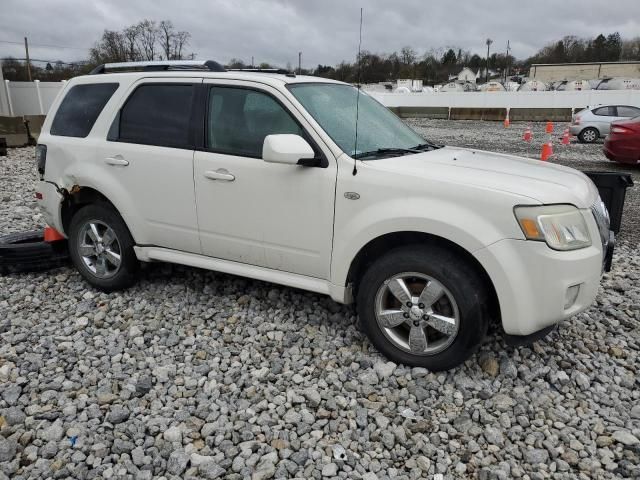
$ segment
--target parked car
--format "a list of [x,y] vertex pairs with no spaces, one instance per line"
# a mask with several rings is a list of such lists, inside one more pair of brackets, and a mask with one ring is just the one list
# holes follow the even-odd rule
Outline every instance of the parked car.
[[497,320],[510,340],[531,340],[545,334],[559,322],[588,308],[595,299],[603,267],[614,249],[608,218],[595,186],[583,173],[562,166],[496,153],[435,145],[424,140],[386,108],[364,92],[342,82],[275,71],[226,71],[215,62],[146,62],[100,66],[92,74],[71,79],[53,105],[43,125],[36,152],[39,176],[37,198],[47,223],[68,238],[70,254],[78,271],[92,286],[110,292],[134,284],[139,262],[171,262],[255,278],[329,295],[338,303],[356,303],[361,325],[377,349],[396,362],[438,370],[453,368],[469,357],[482,342],[491,319]]
[[582,110],[574,115],[570,128],[570,132],[573,136],[577,136],[580,143],[594,143],[600,138],[604,137],[609,133],[611,123],[618,120],[622,120],[635,117],[640,115],[640,108],[634,106],[612,105],[602,105],[604,106],[590,107]]
[[624,163],[637,164],[640,160],[640,116],[631,119],[612,123],[610,134],[606,137],[604,145],[604,151],[605,155],[609,160]]

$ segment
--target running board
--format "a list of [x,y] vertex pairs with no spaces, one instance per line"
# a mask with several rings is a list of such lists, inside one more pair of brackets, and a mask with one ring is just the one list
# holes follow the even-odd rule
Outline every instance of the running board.
[[190,253],[158,247],[134,246],[137,258],[142,261],[159,261],[179,264],[241,276],[301,289],[331,296],[336,301],[342,303],[349,303],[348,289],[334,285],[327,281],[312,277],[276,270]]

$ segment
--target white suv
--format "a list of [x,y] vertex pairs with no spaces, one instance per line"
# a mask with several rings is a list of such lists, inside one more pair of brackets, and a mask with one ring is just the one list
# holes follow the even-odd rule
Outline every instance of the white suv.
[[342,303],[356,302],[361,325],[375,346],[395,362],[438,370],[451,368],[467,359],[482,341],[491,318],[500,321],[509,340],[536,339],[558,322],[587,308],[594,301],[604,263],[610,258],[613,244],[606,213],[594,184],[579,171],[527,159],[469,149],[443,147],[428,143],[379,103],[355,87],[341,82],[271,71],[226,71],[215,62],[159,62],[138,64],[107,64],[88,75],[70,80],[45,121],[36,151],[40,180],[37,197],[47,223],[67,237],[73,263],[90,284],[105,291],[125,288],[135,281],[139,261],[171,262],[255,278],[325,294]]

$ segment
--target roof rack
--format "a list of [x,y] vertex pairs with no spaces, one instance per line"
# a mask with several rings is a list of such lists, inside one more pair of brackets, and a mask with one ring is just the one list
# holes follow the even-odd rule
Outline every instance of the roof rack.
[[252,72],[255,73],[268,73],[283,74],[290,77],[294,77],[296,76],[295,72],[288,70],[280,68],[235,68],[233,69],[226,69],[226,71]]
[[112,72],[133,71],[157,71],[180,70],[184,71],[195,70],[201,70],[217,72],[225,72],[224,67],[217,62],[210,60],[205,61],[187,60],[170,60],[168,61],[149,61],[131,62],[109,63],[103,64],[96,67],[89,73],[90,75],[101,74]]

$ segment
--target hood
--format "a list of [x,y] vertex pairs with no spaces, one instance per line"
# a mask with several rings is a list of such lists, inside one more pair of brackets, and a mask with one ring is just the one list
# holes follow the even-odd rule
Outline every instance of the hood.
[[571,168],[527,158],[478,150],[453,147],[444,147],[437,150],[411,155],[366,161],[370,166],[399,174],[424,177],[436,181],[449,182],[453,184],[475,186],[483,189],[510,193],[522,197],[527,197],[541,204],[550,204],[563,203],[572,204],[579,208],[587,208],[594,204],[598,197],[598,192],[592,181],[581,172]]

